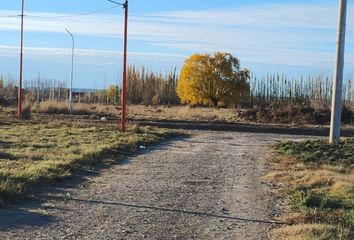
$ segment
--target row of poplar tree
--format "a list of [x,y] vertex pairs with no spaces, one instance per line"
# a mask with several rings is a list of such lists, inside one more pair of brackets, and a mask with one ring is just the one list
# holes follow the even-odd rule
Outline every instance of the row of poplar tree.
[[[178,79],[178,75],[175,69],[165,73],[156,73],[148,70],[144,67],[138,68],[134,66],[129,66],[127,73],[127,97],[128,103],[133,104],[156,105],[160,104],[165,105],[176,105],[180,103],[179,97],[176,92]],[[32,102],[57,101],[68,101],[70,90],[66,87],[64,82],[58,81],[53,81],[46,79],[39,79],[24,82],[24,91],[27,99],[31,99]],[[106,89],[88,89],[74,90],[74,101],[84,103],[119,104],[121,100],[121,86],[117,84],[111,85]],[[10,77],[0,76],[0,102],[4,102],[13,103],[17,101],[18,91],[16,81]]]

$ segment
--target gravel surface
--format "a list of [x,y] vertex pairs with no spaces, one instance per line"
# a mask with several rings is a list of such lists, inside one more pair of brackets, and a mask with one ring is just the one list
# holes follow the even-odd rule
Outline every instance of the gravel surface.
[[293,139],[297,137],[284,135],[226,132],[195,131],[190,138],[177,139],[143,151],[137,156],[131,157],[121,164],[102,171],[98,177],[91,176],[82,184],[57,188],[50,193],[43,194],[39,199],[7,209],[0,210],[0,239],[172,239],[267,239],[267,233],[275,224],[281,202],[272,193],[272,185],[263,183],[260,178],[267,170],[266,159],[272,156],[268,145],[278,140]]

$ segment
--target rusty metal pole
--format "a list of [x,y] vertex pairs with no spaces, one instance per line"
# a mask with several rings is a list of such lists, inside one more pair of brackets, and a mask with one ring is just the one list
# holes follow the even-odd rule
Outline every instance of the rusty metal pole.
[[24,29],[24,0],[22,0],[22,4],[21,19],[21,37],[20,56],[20,74],[18,96],[18,117],[21,117],[22,111],[22,107],[23,93],[22,89],[23,75],[23,44],[24,32],[23,27]]
[[121,131],[124,132],[126,131],[126,119],[127,99],[127,56],[128,28],[128,0],[126,0],[124,4],[111,0],[106,0],[108,1],[118,5],[122,5],[125,10],[125,14],[124,33],[124,57],[123,61],[124,61],[123,67],[122,92],[121,103],[122,101],[121,121]]
[[125,17],[124,36],[124,57],[123,74],[122,93],[122,105],[121,128],[122,132],[125,132],[126,130],[126,122],[127,94],[127,67],[127,44],[128,24],[128,0],[126,0],[124,4],[125,13]]

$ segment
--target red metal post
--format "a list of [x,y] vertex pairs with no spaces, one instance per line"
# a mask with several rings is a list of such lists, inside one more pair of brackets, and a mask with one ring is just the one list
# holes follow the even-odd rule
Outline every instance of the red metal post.
[[126,112],[127,98],[126,94],[127,88],[126,90],[127,84],[127,44],[128,24],[128,0],[126,0],[125,4],[124,2],[125,14],[125,18],[124,37],[124,59],[123,74],[122,93],[122,107],[121,126],[122,132],[125,132],[126,128]]
[[18,96],[18,116],[21,117],[22,111],[22,106],[23,94],[22,90],[23,74],[23,47],[24,29],[23,31],[24,25],[24,0],[22,0],[22,4],[21,23],[21,38],[20,57],[20,78]]

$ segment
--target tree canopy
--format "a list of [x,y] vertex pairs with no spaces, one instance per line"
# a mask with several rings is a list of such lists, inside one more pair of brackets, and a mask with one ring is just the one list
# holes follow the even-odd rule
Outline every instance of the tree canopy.
[[177,93],[183,103],[194,105],[200,104],[205,105],[211,105],[215,107],[222,105],[238,104],[243,99],[248,98],[250,89],[249,84],[250,75],[248,69],[241,69],[240,66],[239,60],[228,53],[217,52],[213,55],[207,54],[194,54],[187,59],[181,71],[177,89]]
[[117,104],[120,100],[119,97],[120,99],[120,92],[119,87],[114,85],[110,85],[108,89],[107,90],[107,102],[109,102],[113,104]]

